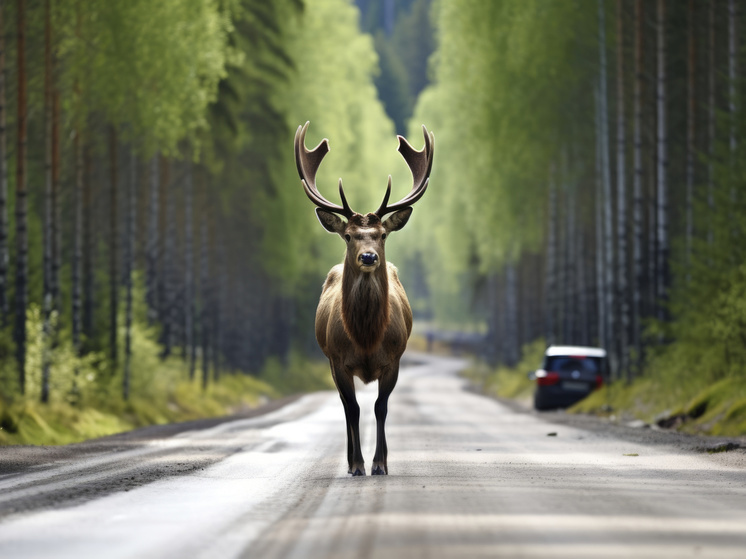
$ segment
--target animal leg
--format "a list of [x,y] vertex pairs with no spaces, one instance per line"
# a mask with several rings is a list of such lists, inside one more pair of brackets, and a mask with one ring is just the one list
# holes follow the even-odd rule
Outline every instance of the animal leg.
[[[356,399],[353,378],[342,372],[333,376],[344,407],[347,425],[348,443],[348,472],[355,476],[365,476],[365,471],[364,460],[362,454],[360,439],[359,423],[360,409]],[[335,373],[340,370],[336,368]]]
[[388,401],[389,397],[395,386],[398,378],[398,362],[396,366],[390,373],[383,376],[379,379],[379,395],[374,407],[377,424],[377,444],[372,466],[371,475],[388,475],[387,462],[387,447],[385,435],[385,422],[387,414]]
[[350,422],[350,414],[348,410],[348,405],[347,403],[337,382],[337,374],[333,363],[331,363],[332,375],[336,387],[337,386],[339,395],[342,402],[345,415],[346,427],[347,451],[348,473],[352,474],[353,472],[352,465],[353,467],[353,439]]

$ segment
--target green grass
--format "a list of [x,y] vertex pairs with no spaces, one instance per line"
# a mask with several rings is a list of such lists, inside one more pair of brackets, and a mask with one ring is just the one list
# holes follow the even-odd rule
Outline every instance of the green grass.
[[663,378],[643,377],[630,384],[619,382],[602,388],[568,410],[574,413],[589,413],[601,415],[615,414],[652,423],[663,417],[680,416],[678,430],[689,433],[725,436],[740,436],[746,434],[746,379],[731,376],[708,385],[705,381],[683,383],[673,389],[671,382]]
[[[0,445],[17,444],[48,445],[66,444],[117,433],[148,425],[170,423],[231,414],[254,407],[269,399],[292,393],[333,388],[327,365],[295,358],[291,364],[281,368],[276,364],[270,364],[259,377],[238,374],[224,376],[216,383],[212,383],[204,391],[199,380],[157,383],[147,395],[135,395],[126,402],[119,396],[88,398],[84,405],[58,399],[48,404],[43,404],[34,399],[26,399],[0,405]],[[323,376],[324,369],[328,380]]]
[[[81,357],[77,357],[70,340],[62,332],[54,347],[46,351],[51,363],[50,382],[50,402],[40,403],[42,362],[44,351],[41,314],[38,308],[31,305],[28,316],[29,341],[27,358],[25,394],[20,397],[14,360],[7,358],[0,361],[0,445],[17,444],[48,445],[66,444],[117,433],[139,427],[227,415],[254,407],[267,400],[285,395],[334,388],[327,362],[309,360],[294,353],[285,364],[273,358],[255,375],[225,372],[216,383],[211,377],[206,390],[201,389],[201,363],[198,359],[194,380],[189,380],[186,362],[180,358],[181,349],[177,347],[169,358],[161,359],[157,331],[147,325],[146,310],[142,304],[136,310],[136,319],[132,332],[131,397],[125,401],[122,395],[123,373],[121,361],[115,367],[100,353],[92,351]],[[7,347],[7,329],[0,332],[0,355]]]
[[[653,362],[648,374],[637,379],[630,384],[620,381],[606,385],[569,409],[569,413],[586,413],[603,416],[615,415],[622,419],[640,419],[651,424],[664,417],[678,416],[677,429],[685,433],[725,436],[746,436],[746,378],[740,375],[731,375],[724,378],[713,380],[706,375],[681,374],[682,368],[673,366],[662,367],[663,358]],[[527,373],[540,365],[546,347],[543,340],[539,339],[523,347],[522,360],[514,367],[499,366],[494,369],[480,362],[473,365],[462,374],[481,388],[485,394],[524,401],[529,400],[535,387],[535,382],[528,379]]]
[[528,378],[528,372],[535,370],[541,365],[546,347],[543,339],[539,339],[523,347],[521,361],[514,367],[499,366],[495,368],[489,367],[483,363],[476,363],[462,374],[479,386],[485,394],[520,400],[530,399],[536,383]]
[[264,401],[287,394],[333,388],[328,368],[325,364],[295,358],[292,363],[282,368],[272,362],[258,378],[241,374],[225,375],[216,383],[209,384],[206,390],[202,390],[200,379],[158,383],[145,395],[135,395],[127,401],[106,391],[107,396],[89,397],[84,404],[59,399],[45,405],[34,399],[26,399],[0,405],[0,445],[17,444],[51,445],[66,444],[117,433],[148,425],[161,424],[227,415],[255,407]]

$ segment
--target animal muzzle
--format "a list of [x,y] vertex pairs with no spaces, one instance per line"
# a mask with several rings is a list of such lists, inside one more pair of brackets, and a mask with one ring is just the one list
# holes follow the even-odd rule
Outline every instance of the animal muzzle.
[[358,256],[360,263],[364,266],[375,266],[378,261],[378,254],[371,252],[364,252]]

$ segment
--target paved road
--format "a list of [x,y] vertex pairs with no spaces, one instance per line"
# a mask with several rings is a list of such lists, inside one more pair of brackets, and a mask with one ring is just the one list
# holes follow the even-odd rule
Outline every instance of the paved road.
[[[83,454],[33,466],[25,463],[0,476],[0,557],[137,557],[339,557],[569,557],[746,557],[746,455],[741,451],[711,455],[638,435],[626,436],[617,429],[581,428],[569,421],[550,422],[553,416],[514,411],[499,403],[469,392],[456,374],[463,361],[430,357],[425,363],[404,369],[390,403],[388,430],[390,476],[351,478],[346,472],[343,411],[336,393],[314,393],[263,416]],[[360,391],[364,453],[369,468],[374,447],[374,386]]]

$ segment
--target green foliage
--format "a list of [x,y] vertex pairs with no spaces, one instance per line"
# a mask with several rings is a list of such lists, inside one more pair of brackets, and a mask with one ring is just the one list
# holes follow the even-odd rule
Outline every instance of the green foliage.
[[543,243],[546,222],[545,205],[551,164],[566,150],[593,148],[593,120],[588,118],[587,108],[593,106],[592,90],[586,87],[594,67],[577,63],[595,52],[595,10],[579,9],[579,2],[514,1],[483,3],[459,1],[437,3],[435,13],[438,47],[432,61],[434,84],[425,89],[418,100],[410,132],[413,136],[421,123],[426,123],[436,136],[436,152],[430,191],[418,205],[418,211],[427,218],[415,221],[417,249],[433,257],[426,259],[434,303],[439,318],[447,317],[446,301],[453,296],[467,270],[475,268],[484,273],[499,270],[506,261],[516,258],[522,250],[534,250]]
[[387,175],[393,174],[394,196],[404,196],[411,186],[411,179],[407,168],[396,151],[396,139],[393,126],[377,96],[372,76],[378,71],[378,62],[372,39],[358,30],[358,14],[355,8],[342,0],[316,0],[308,2],[302,16],[291,19],[288,25],[286,46],[288,55],[294,62],[296,71],[289,83],[277,95],[276,104],[286,116],[289,130],[281,160],[272,176],[278,190],[260,194],[254,207],[254,218],[266,224],[261,259],[275,277],[289,287],[299,285],[298,279],[308,274],[323,277],[332,266],[340,261],[344,248],[339,239],[329,234],[318,224],[312,205],[303,193],[293,161],[292,138],[297,126],[311,121],[306,145],[311,149],[324,137],[329,138],[331,150],[322,164],[317,177],[317,187],[330,201],[338,203],[337,185],[339,177],[343,178],[346,194],[353,209],[363,213],[376,210],[385,191]]
[[58,312],[53,312],[50,318],[50,337],[43,335],[44,322],[42,312],[36,304],[30,304],[27,313],[27,337],[28,341],[26,367],[26,399],[39,400],[41,393],[42,364],[46,354],[50,367],[50,398],[54,401],[88,401],[96,391],[97,380],[103,373],[101,366],[104,360],[103,355],[97,352],[90,352],[82,356],[77,356],[70,339],[65,336],[66,332],[61,332],[61,336],[54,335],[58,330]]
[[[26,394],[20,398],[13,389],[15,371],[10,360],[1,371],[3,391],[0,398],[0,444],[66,444],[153,424],[161,424],[229,414],[253,407],[270,397],[307,391],[333,388],[328,364],[309,360],[297,353],[284,365],[275,359],[270,360],[265,369],[252,376],[238,372],[223,374],[219,382],[211,382],[205,391],[198,374],[194,381],[187,380],[187,364],[179,357],[180,350],[164,360],[159,357],[158,328],[148,327],[142,282],[139,276],[135,282],[135,303],[132,336],[132,360],[131,399],[122,399],[122,367],[112,372],[109,362],[100,354],[93,352],[77,358],[64,329],[60,332],[49,352],[51,367],[51,399],[49,404],[39,404],[41,364],[43,350],[42,317],[37,306],[32,305],[28,313],[29,345]],[[120,327],[121,341],[125,330]]]
[[538,339],[523,347],[521,361],[514,367],[499,366],[493,369],[483,364],[477,365],[465,374],[481,386],[483,392],[505,398],[511,398],[522,400],[530,398],[535,387],[535,382],[529,379],[528,372],[533,371],[540,367],[546,350],[546,345],[543,339]]
[[728,378],[711,384],[704,380],[694,381],[695,376],[682,371],[680,377],[681,385],[677,385],[669,378],[642,377],[637,379],[630,385],[616,384],[604,387],[572,407],[569,411],[576,413],[590,413],[604,415],[613,414],[623,420],[635,418],[651,423],[663,418],[672,418],[677,429],[688,433],[724,436],[739,436],[746,433],[746,380],[742,378]]
[[84,122],[87,114],[99,113],[116,126],[126,125],[125,130],[129,137],[138,141],[146,156],[157,150],[172,152],[182,138],[189,137],[194,141],[196,132],[206,127],[206,108],[216,97],[218,80],[225,75],[225,63],[239,56],[225,44],[231,28],[230,13],[221,9],[217,0],[171,0],[152,2],[146,0],[126,1],[97,0],[85,3],[85,8],[69,3],[62,5],[56,31],[60,34],[59,55],[65,62],[67,71],[62,78],[64,86],[68,92],[67,103],[78,124]]
[[276,388],[281,394],[285,395],[322,390],[334,390],[335,388],[328,363],[324,361],[314,362],[297,353],[293,353],[288,363],[283,364],[276,358],[270,358],[259,376],[261,380]]

